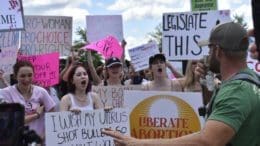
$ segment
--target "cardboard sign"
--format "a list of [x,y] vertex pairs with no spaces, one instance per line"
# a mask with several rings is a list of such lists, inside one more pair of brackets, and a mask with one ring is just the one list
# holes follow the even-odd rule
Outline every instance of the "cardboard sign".
[[217,7],[217,0],[191,0],[191,10],[194,11],[204,11],[215,10],[219,9]]
[[118,108],[123,107],[124,101],[124,90],[141,90],[141,85],[130,85],[126,86],[92,86],[92,91],[97,93],[99,96],[103,105],[103,107],[109,107]]
[[94,42],[102,39],[109,35],[113,36],[117,38],[117,40],[121,42],[123,39],[123,31],[122,16],[120,15],[90,15],[86,17],[87,36],[88,42]]
[[211,29],[217,24],[231,21],[230,17],[230,13],[227,9],[223,11],[210,11],[194,12],[172,13],[163,13],[163,27],[162,44],[163,52],[168,60],[188,60],[195,59],[193,60],[199,59],[208,54],[208,47],[202,48],[197,46],[198,41],[199,41],[208,39],[210,34]]
[[56,16],[25,16],[25,27],[26,31],[23,31],[22,34],[21,39],[22,37],[21,44],[21,53],[24,55],[33,55],[46,54],[55,52],[59,52],[60,56],[67,56],[70,54],[70,50],[72,45],[72,17]]
[[130,108],[130,122],[131,136],[142,139],[157,138],[155,139],[166,138],[174,138],[179,137],[200,131],[203,124],[203,118],[199,116],[198,111],[198,107],[203,106],[202,99],[202,94],[200,93],[171,92],[145,91],[124,91],[125,101],[125,107]]
[[6,32],[0,32],[0,51],[0,70],[2,70],[6,73],[4,74],[12,74],[13,72],[13,65],[15,64],[17,56],[19,40],[19,32],[17,31],[8,31]]
[[18,56],[18,59],[21,60],[27,60],[31,62],[33,64],[34,68],[34,83],[43,87],[47,87],[55,85],[58,83],[59,83],[59,53],[54,53],[41,55],[29,56]]
[[109,128],[114,129],[124,134],[129,135],[129,110],[125,109],[114,109],[110,111],[106,112],[102,109],[98,110],[90,111],[83,111],[78,114],[71,112],[50,112],[45,114],[45,123],[46,131],[45,129],[46,139],[46,145],[49,146],[114,146],[113,138],[105,135],[101,134],[101,131],[105,128]]
[[150,42],[150,43],[139,46],[128,50],[130,58],[131,58],[131,62],[133,66],[135,71],[138,71],[143,70],[149,68],[149,60],[150,56],[152,56],[159,53],[159,50],[157,45],[156,42]]
[[0,11],[0,31],[20,30],[22,29],[24,29],[23,9],[22,0],[1,0]]
[[107,36],[107,37],[103,39],[96,42],[91,43],[85,46],[84,45],[84,49],[97,51],[98,52],[102,54],[105,58],[106,59],[111,58],[109,57],[114,57],[121,58],[123,53],[123,49],[122,48],[118,42],[118,40],[112,36]]

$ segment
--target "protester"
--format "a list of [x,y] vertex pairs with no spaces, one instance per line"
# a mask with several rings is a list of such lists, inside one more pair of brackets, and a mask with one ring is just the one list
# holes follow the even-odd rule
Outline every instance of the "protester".
[[91,85],[88,74],[85,68],[81,65],[74,65],[71,69],[68,75],[68,91],[69,93],[63,96],[61,100],[60,106],[60,110],[63,111],[75,111],[75,112],[87,110],[92,110],[102,108],[102,104],[98,96],[98,95],[93,92],[91,92]]
[[196,81],[195,74],[195,68],[197,64],[198,61],[196,60],[189,60],[187,66],[185,74],[185,76],[181,78],[175,79],[179,82],[183,92],[200,92],[201,90],[201,86],[197,79]]
[[112,58],[107,59],[105,64],[106,70],[107,75],[106,76],[107,78],[103,80],[103,81],[100,85],[106,86],[113,85],[113,86],[124,85],[124,82],[122,78],[123,76],[123,72],[122,63],[119,59],[115,57],[110,57]]
[[1,90],[0,89],[0,94],[3,96],[5,101],[9,103],[19,103],[25,106],[25,125],[28,125],[30,129],[35,130],[37,134],[43,138],[45,130],[44,125],[44,113],[53,111],[54,107],[55,107],[55,103],[48,93],[44,88],[32,84],[34,73],[34,68],[32,64],[30,62],[26,61],[17,61],[13,68],[14,76],[17,80],[17,84],[7,87]]
[[172,80],[167,77],[166,70],[166,59],[164,55],[162,54],[155,54],[155,55],[150,57],[149,60],[149,67],[151,71],[153,76],[153,80],[148,82],[147,83],[143,85],[143,90],[163,91],[181,91],[182,89],[180,85],[176,80]]
[[59,99],[57,91],[54,87],[51,86],[49,87],[44,88],[46,89],[50,96],[50,98],[51,96],[56,105],[54,108],[54,112],[59,112],[60,111],[59,106],[60,108],[59,104],[60,106],[60,99]]
[[87,65],[89,69],[90,73],[90,74],[92,77],[93,81],[93,85],[97,85],[96,86],[102,83],[102,79],[103,80],[106,78],[104,72],[105,69],[102,68],[102,70],[100,65],[96,70],[95,67],[96,66],[94,66],[92,57],[91,52],[92,51],[88,50],[86,51],[87,57]]
[[96,68],[96,72],[98,76],[101,80],[105,79],[105,74],[107,73],[104,72],[105,68],[103,64],[101,65]]
[[[200,132],[173,139],[156,139],[142,140],[123,135],[116,131],[108,130],[103,131],[103,133],[115,138],[116,145],[160,145],[189,145],[212,146],[232,145],[233,146],[253,146],[260,144],[259,134],[260,128],[260,117],[258,113],[260,109],[260,94],[259,87],[249,81],[243,80],[235,79],[236,75],[244,73],[254,79],[257,79],[257,75],[247,67],[246,58],[247,57],[248,39],[246,31],[243,27],[236,23],[232,22],[227,22],[229,23],[220,24],[213,28],[209,40],[203,45],[208,45],[210,49],[209,56],[209,69],[215,73],[221,73],[222,83],[219,89],[215,90],[214,94],[210,103],[209,102],[208,117],[205,126]],[[198,65],[195,72],[202,75],[204,71]]]
[[[123,50],[123,54],[121,58],[119,58],[111,56],[110,58],[106,59],[105,67],[103,69],[102,77],[101,75],[100,77],[101,73],[99,68],[99,74],[97,71],[94,66],[92,57],[91,52],[90,50],[87,50],[87,64],[91,75],[93,79],[93,84],[96,85],[103,85],[105,86],[110,85],[110,81],[112,82],[111,85],[124,85],[124,76],[123,65],[122,60],[124,60],[124,53],[126,44],[127,44],[125,40],[122,40],[121,45],[121,46]],[[119,77],[119,79],[118,81],[118,77],[113,77],[114,75],[110,73],[109,72],[108,74],[109,70],[114,70],[114,71],[117,75],[117,68],[120,73],[118,73]],[[115,59],[119,62],[118,63],[114,63],[113,67],[109,65],[109,67],[106,65],[108,65],[107,63],[112,61],[112,64]],[[110,77],[109,79],[109,74],[111,74]],[[116,74],[115,76],[117,76]]]
[[83,63],[79,61],[80,57],[79,59],[78,53],[75,51],[76,50],[72,48],[71,51],[71,56],[68,57],[66,61],[66,64],[62,71],[61,71],[59,76],[60,80],[58,87],[58,96],[61,97],[68,93],[67,90],[68,90],[67,87],[68,75],[73,66],[78,64],[82,64]]
[[[256,59],[257,60],[259,58],[259,54],[260,52],[256,50],[258,49],[257,48],[256,43],[252,43],[254,44],[250,44],[249,50],[250,56],[252,59]],[[250,37],[254,37],[254,29],[250,29],[249,31],[248,29],[248,36]]]
[[4,77],[4,72],[1,68],[0,70],[0,89],[3,88],[7,87],[8,85],[9,87],[9,84]]
[[134,69],[133,65],[130,64],[129,67],[128,71],[129,77],[129,79],[127,80],[125,80],[124,84],[127,85],[140,85],[146,83],[147,81],[144,76],[144,74],[142,74],[142,71],[136,72]]
[[153,76],[151,70],[150,69],[146,69],[142,72],[144,72],[144,78],[148,81],[152,81],[153,80]]
[[183,77],[183,75],[177,71],[169,61],[166,61],[166,66],[171,72],[174,77],[175,78],[179,78]]

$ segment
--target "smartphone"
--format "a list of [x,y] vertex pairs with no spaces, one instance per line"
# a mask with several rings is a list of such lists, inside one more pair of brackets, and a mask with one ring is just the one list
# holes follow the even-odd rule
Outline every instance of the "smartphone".
[[[260,61],[260,2],[259,0],[252,0],[252,10],[254,29],[255,42],[257,47],[258,55],[259,53],[258,57],[258,61]],[[257,18],[258,16],[259,18]]]
[[2,103],[4,104],[0,104],[0,145],[8,146],[12,146],[17,144],[20,137],[21,136],[24,125],[24,117],[25,115],[24,106],[20,104],[16,103]]

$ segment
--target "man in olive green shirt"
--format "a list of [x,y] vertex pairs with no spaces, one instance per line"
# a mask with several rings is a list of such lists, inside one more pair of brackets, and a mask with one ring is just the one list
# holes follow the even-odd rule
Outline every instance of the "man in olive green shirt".
[[[230,140],[229,144],[233,146],[255,146],[259,145],[260,135],[260,125],[259,127],[260,115],[259,113],[260,109],[260,96],[259,87],[249,82],[240,80],[233,80],[231,79],[224,81],[220,87],[216,95],[212,100],[212,113],[209,115],[208,120],[213,120],[222,122],[232,128],[235,133],[236,133],[234,137]],[[245,70],[240,71],[249,75],[253,78],[257,79],[256,74],[250,69],[246,68]]]

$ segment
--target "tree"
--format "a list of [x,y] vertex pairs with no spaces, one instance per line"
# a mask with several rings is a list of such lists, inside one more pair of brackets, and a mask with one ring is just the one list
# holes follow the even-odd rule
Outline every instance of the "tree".
[[158,45],[159,51],[162,52],[162,23],[160,23],[154,28],[156,29],[152,32],[148,33],[148,36],[151,37],[150,41],[155,40]]
[[244,20],[244,15],[243,14],[241,15],[235,14],[233,17],[233,21],[240,24],[241,25],[246,29],[248,28],[248,26],[246,22]]
[[[86,31],[85,29],[78,27],[80,28],[77,28],[76,34],[81,37],[79,39],[74,41],[73,44],[72,49],[74,49],[74,50],[79,52],[80,60],[82,62],[85,64],[88,64],[86,63],[87,59],[87,56],[85,51],[84,50],[80,50],[80,48],[81,48],[87,44],[87,40]],[[92,52],[92,57],[94,66],[96,67],[101,65],[102,64],[103,64],[101,60],[102,60],[102,58],[98,53],[94,52]]]

